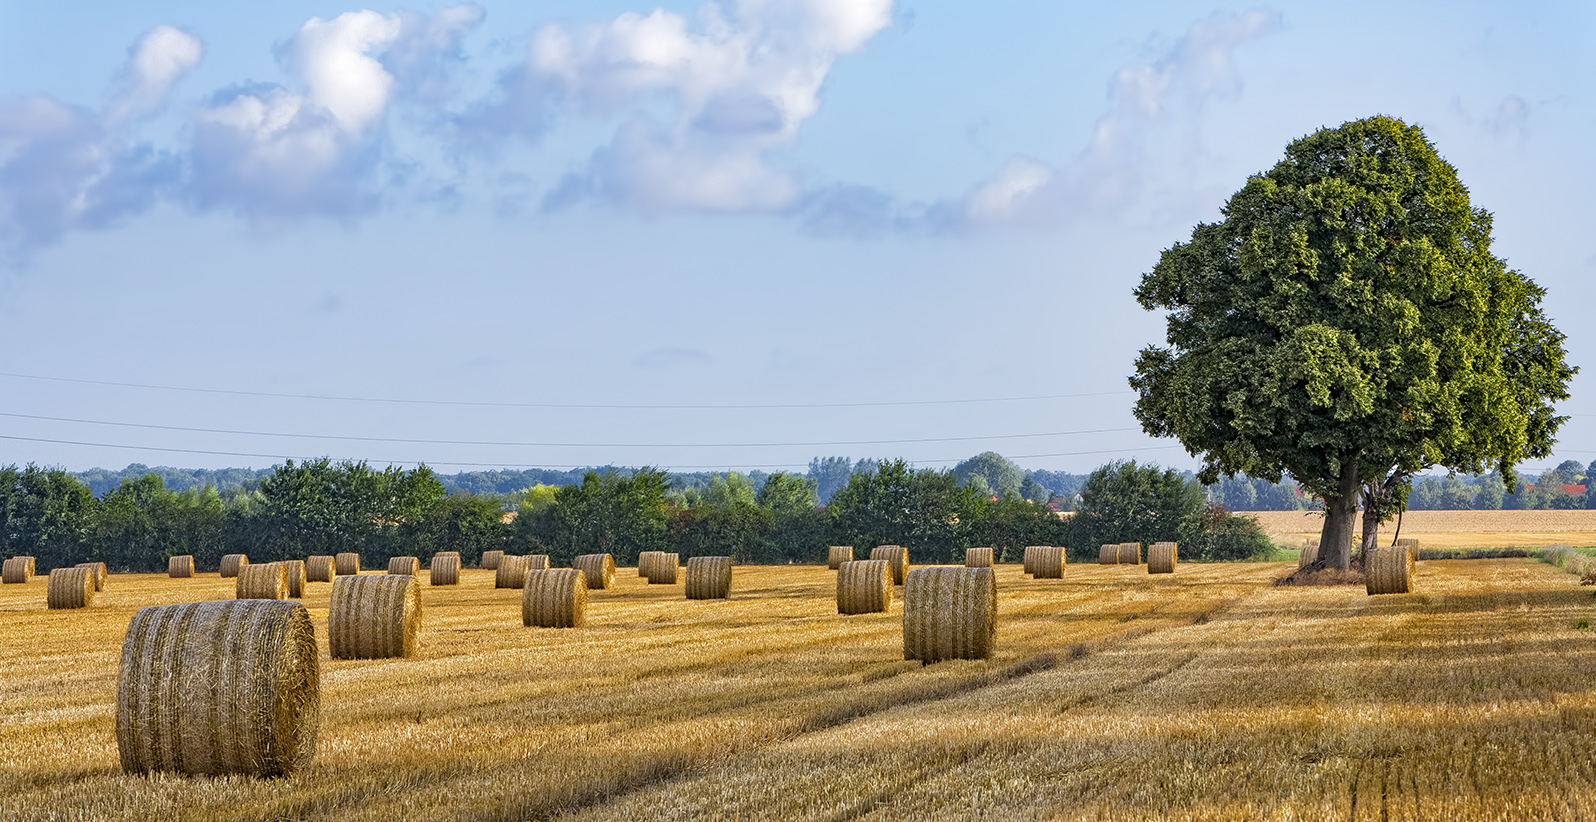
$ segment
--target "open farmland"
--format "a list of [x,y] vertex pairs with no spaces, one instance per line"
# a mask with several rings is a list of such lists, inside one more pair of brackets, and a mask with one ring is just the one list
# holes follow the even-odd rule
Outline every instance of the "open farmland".
[[886,615],[836,616],[832,573],[821,567],[738,567],[730,601],[684,601],[681,585],[647,585],[626,568],[611,591],[592,591],[585,629],[521,628],[519,591],[492,589],[492,572],[465,570],[459,588],[425,588],[421,654],[410,660],[332,661],[325,654],[329,584],[312,584],[306,600],[322,645],[323,699],[320,747],[310,770],[285,780],[126,777],[119,772],[113,721],[117,663],[124,629],[137,606],[231,597],[233,580],[117,574],[89,611],[45,611],[44,580],[0,587],[0,671],[0,820],[45,820],[813,819],[1596,819],[1596,633],[1576,626],[1596,616],[1596,600],[1569,575],[1529,559],[1420,562],[1414,594],[1370,598],[1358,587],[1276,588],[1271,581],[1295,566],[1284,564],[1181,565],[1173,576],[1149,576],[1143,567],[1075,565],[1059,580],[1030,580],[1015,566],[1000,566],[998,653],[992,660],[922,666],[901,661],[900,601]]
[[[1405,512],[1401,525],[1401,537],[1418,538],[1423,547],[1447,548],[1500,547],[1530,547],[1554,545],[1596,546],[1596,510],[1422,510]],[[1303,537],[1318,539],[1324,520],[1318,511],[1259,511],[1237,513],[1254,518],[1271,537],[1300,545]],[[1397,524],[1395,520],[1381,525],[1381,540],[1388,543],[1395,534]]]

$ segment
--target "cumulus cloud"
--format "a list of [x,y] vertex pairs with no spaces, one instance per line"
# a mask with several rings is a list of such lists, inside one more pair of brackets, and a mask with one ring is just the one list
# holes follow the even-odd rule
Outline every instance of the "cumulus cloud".
[[793,144],[801,124],[820,109],[819,91],[837,56],[856,51],[891,22],[892,0],[738,0],[725,5],[710,2],[699,9],[694,20],[663,10],[623,14],[608,23],[577,28],[549,24],[535,32],[526,63],[503,75],[499,104],[478,109],[461,121],[467,132],[539,133],[549,126],[555,106],[594,117],[618,117],[622,121],[610,143],[594,152],[585,167],[564,179],[545,201],[546,207],[562,207],[593,196],[647,212],[677,209],[729,212],[782,210],[796,204],[803,190],[790,173],[778,167],[776,155]]
[[144,34],[130,51],[127,63],[122,73],[120,95],[107,109],[106,119],[114,122],[159,109],[164,103],[171,88],[179,79],[198,65],[203,54],[203,46],[198,38],[173,26],[161,25]]

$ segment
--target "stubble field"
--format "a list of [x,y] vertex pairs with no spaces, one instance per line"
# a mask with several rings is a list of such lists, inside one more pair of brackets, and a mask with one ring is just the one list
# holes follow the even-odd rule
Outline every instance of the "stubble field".
[[[1419,539],[1422,546],[1431,548],[1532,547],[1559,545],[1587,546],[1596,544],[1596,510],[1426,510],[1404,512],[1400,525],[1400,536]],[[1254,518],[1272,538],[1300,546],[1302,538],[1318,539],[1323,526],[1322,513],[1315,511],[1260,511],[1238,513]],[[1382,525],[1379,531],[1382,541],[1388,543],[1396,534],[1398,523],[1394,520]]]
[[492,589],[492,572],[466,570],[458,588],[425,587],[421,653],[414,660],[330,661],[324,651],[329,584],[312,583],[306,599],[322,646],[322,731],[313,767],[287,780],[122,776],[113,728],[117,663],[128,618],[140,606],[232,597],[233,580],[117,575],[89,611],[44,611],[44,580],[0,587],[0,820],[346,820],[1091,819],[1596,820],[1596,633],[1578,628],[1596,615],[1596,600],[1569,575],[1527,559],[1420,562],[1414,594],[1368,598],[1360,587],[1274,588],[1292,564],[1181,565],[1174,576],[1148,576],[1145,567],[1070,565],[1063,580],[1033,580],[1001,565],[998,652],[993,660],[922,665],[901,661],[901,601],[887,615],[837,616],[832,573],[821,567],[737,567],[731,601],[684,601],[681,585],[651,586],[622,569],[615,590],[591,592],[586,629],[523,629],[517,591]]

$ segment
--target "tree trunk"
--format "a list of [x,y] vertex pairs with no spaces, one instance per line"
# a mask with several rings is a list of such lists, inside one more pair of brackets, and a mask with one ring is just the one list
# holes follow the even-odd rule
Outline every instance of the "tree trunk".
[[1360,487],[1358,468],[1358,456],[1355,452],[1343,456],[1338,484],[1339,496],[1325,498],[1326,514],[1320,542],[1319,557],[1326,567],[1346,571],[1350,566],[1352,541],[1358,507]]

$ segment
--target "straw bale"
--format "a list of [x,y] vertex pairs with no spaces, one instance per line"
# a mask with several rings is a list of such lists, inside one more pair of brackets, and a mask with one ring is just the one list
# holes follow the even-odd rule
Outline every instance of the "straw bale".
[[27,574],[30,578],[38,575],[36,568],[36,562],[35,557],[27,555],[18,555],[14,558],[19,558],[26,561],[26,566]]
[[837,601],[838,613],[849,615],[884,612],[888,610],[892,601],[894,586],[892,580],[891,562],[884,560],[859,560],[845,562],[839,565],[837,579]]
[[49,574],[47,596],[47,608],[52,609],[72,609],[88,607],[93,601],[95,593],[93,571],[90,567],[55,568]]
[[248,557],[244,554],[227,554],[221,558],[219,570],[221,578],[230,578],[237,577],[241,568],[248,565]]
[[421,616],[418,580],[412,575],[366,575],[340,577],[333,584],[328,620],[329,654],[336,659],[369,659],[411,657],[415,654]]
[[79,567],[88,568],[95,572],[95,588],[96,592],[103,591],[108,581],[109,574],[106,563],[102,562],[86,562],[82,563],[77,563],[75,567]]
[[994,560],[994,549],[990,547],[973,547],[966,550],[964,567],[992,567]]
[[1308,567],[1318,561],[1319,550],[1319,539],[1305,538],[1304,545],[1299,555],[1299,569]]
[[615,563],[611,553],[587,554],[578,556],[573,560],[572,567],[584,572],[587,585],[591,589],[607,589],[613,587],[615,572]]
[[194,557],[190,555],[178,555],[169,557],[168,566],[168,574],[170,578],[191,578],[194,574]]
[[461,560],[458,554],[437,553],[431,560],[429,571],[429,581],[432,586],[451,585],[458,585]]
[[316,555],[308,557],[305,561],[306,565],[307,581],[312,582],[331,582],[336,575],[335,558],[329,555]]
[[1420,544],[1418,538],[1399,538],[1394,541],[1394,545],[1408,547],[1410,551],[1416,554],[1420,548]]
[[1156,542],[1149,547],[1147,558],[1148,573],[1155,574],[1173,573],[1177,564],[1178,544],[1174,542]]
[[526,555],[528,571],[541,570],[550,570],[551,564],[549,555],[543,554]]
[[527,627],[575,628],[584,626],[589,587],[583,571],[578,569],[540,569],[527,572],[523,590],[522,609],[523,625]]
[[1062,579],[1064,566],[1067,562],[1066,551],[1064,547],[1058,546],[1031,546],[1026,549],[1031,566],[1033,578],[1038,579]]
[[130,622],[122,650],[117,689],[116,734],[122,769],[129,774],[172,772],[193,775],[287,776],[308,767],[314,754],[319,727],[320,694],[317,646],[312,621],[303,603],[260,600],[223,600],[147,607],[137,611]]
[[680,562],[679,553],[668,553],[662,552],[650,561],[647,580],[649,584],[677,584]]
[[639,553],[637,568],[637,574],[639,578],[646,578],[648,575],[649,564],[664,553],[660,551],[644,551]]
[[348,576],[359,575],[361,568],[361,559],[358,552],[342,552],[335,555],[335,573],[339,576]]
[[256,599],[279,600],[287,599],[289,582],[286,568],[282,562],[272,562],[241,567],[235,582],[235,599]]
[[16,584],[29,582],[31,575],[28,569],[28,561],[21,557],[11,557],[0,564],[0,580],[3,580],[3,584]]
[[853,561],[853,546],[849,545],[842,546],[829,546],[828,569],[833,570],[839,569],[842,563]]
[[526,557],[513,555],[502,555],[496,564],[495,575],[495,588],[510,589],[518,589],[524,587],[528,564]]
[[904,659],[929,663],[951,659],[984,659],[991,656],[994,648],[997,607],[996,575],[993,569],[942,566],[914,569],[906,578],[903,615]]
[[500,561],[505,554],[503,550],[490,550],[483,552],[480,560],[479,567],[485,570],[496,570],[499,566]]
[[906,575],[910,569],[907,547],[895,545],[882,545],[872,549],[870,558],[874,560],[885,560],[891,563],[894,585],[903,585]]
[[305,562],[301,560],[287,560],[282,563],[285,569],[288,591],[288,597],[296,599],[303,597],[308,583],[308,577]]
[[733,567],[732,558],[727,556],[703,556],[689,558],[686,567],[685,595],[688,600],[728,599],[732,579]]
[[1118,560],[1119,564],[1128,564],[1137,565],[1141,564],[1141,542],[1125,542],[1119,544]]
[[1413,550],[1405,545],[1378,546],[1365,554],[1364,565],[1367,595],[1410,593],[1414,567]]
[[401,556],[390,558],[386,572],[391,575],[404,575],[415,576],[419,574],[420,567],[418,558],[413,556]]
[[1100,548],[1099,564],[1104,565],[1118,564],[1119,560],[1119,546],[1116,544],[1103,544]]

